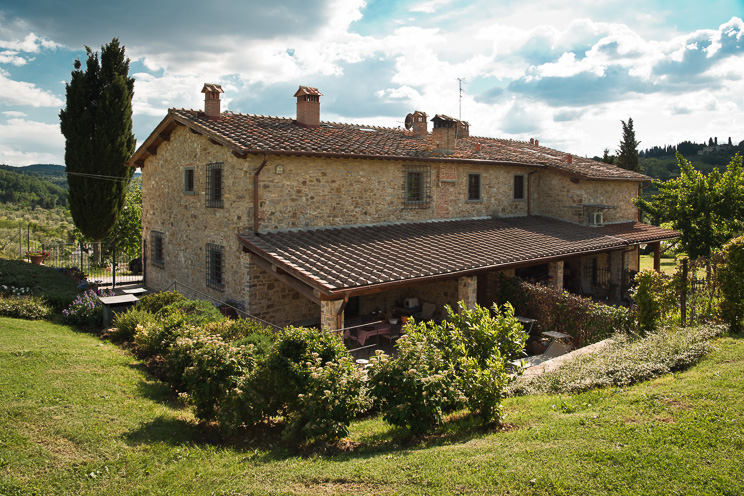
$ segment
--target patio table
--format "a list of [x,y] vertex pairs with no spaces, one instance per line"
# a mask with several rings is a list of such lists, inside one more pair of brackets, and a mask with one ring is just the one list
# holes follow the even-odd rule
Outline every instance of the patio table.
[[[356,329],[356,335],[353,339],[359,342],[363,347],[368,338],[380,335],[390,335],[391,331],[391,324],[378,324],[376,325],[372,325],[360,327]],[[347,329],[344,333],[344,338],[351,338],[351,330]]]

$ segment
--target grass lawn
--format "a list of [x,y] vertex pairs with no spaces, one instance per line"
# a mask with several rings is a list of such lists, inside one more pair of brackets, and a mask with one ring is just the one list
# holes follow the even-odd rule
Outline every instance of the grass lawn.
[[3,285],[29,289],[32,295],[46,298],[49,303],[59,311],[71,303],[81,291],[76,282],[51,267],[34,265],[21,260],[9,260],[0,258],[0,279]]
[[[661,272],[671,275],[676,271],[676,258],[660,258],[660,266]],[[652,253],[647,255],[640,255],[640,269],[654,269],[653,262],[654,258]]]
[[168,387],[151,378],[135,358],[111,344],[61,325],[0,318],[0,495],[61,494],[209,495],[214,494],[629,494],[740,494],[744,493],[744,398],[741,381],[744,368],[744,337],[720,337],[715,343],[718,349],[693,368],[628,388],[597,390],[574,396],[538,396],[506,399],[507,427],[502,431],[474,430],[468,417],[453,419],[442,431],[424,439],[406,441],[401,432],[374,418],[354,423],[345,449],[324,455],[288,451],[265,433],[251,433],[231,444],[221,444],[208,428],[196,424],[189,410],[175,403]]

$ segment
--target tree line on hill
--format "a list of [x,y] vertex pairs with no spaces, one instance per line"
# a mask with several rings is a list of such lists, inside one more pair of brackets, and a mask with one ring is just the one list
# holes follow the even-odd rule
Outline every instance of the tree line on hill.
[[33,207],[37,206],[48,209],[58,206],[66,207],[68,203],[68,193],[67,189],[44,178],[17,172],[3,166],[0,170],[0,202],[13,204],[25,207]]

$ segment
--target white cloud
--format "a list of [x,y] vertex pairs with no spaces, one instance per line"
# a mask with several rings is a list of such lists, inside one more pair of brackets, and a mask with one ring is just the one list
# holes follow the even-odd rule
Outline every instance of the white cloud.
[[50,40],[39,37],[33,33],[29,33],[22,39],[18,39],[6,40],[0,39],[0,48],[2,48],[19,52],[34,53],[38,53],[43,49],[57,49],[60,45]]
[[25,58],[18,56],[17,52],[9,51],[0,52],[0,64],[11,64],[15,66],[20,66],[24,65],[28,62]]
[[8,117],[13,118],[17,118],[26,117],[27,115],[26,113],[19,111],[4,111],[6,112],[2,112],[2,114]]
[[0,100],[6,105],[19,105],[35,107],[61,107],[64,102],[50,92],[41,89],[30,83],[9,79],[6,74],[0,74]]
[[13,118],[0,125],[0,163],[19,166],[37,163],[53,163],[60,164],[64,163],[64,140],[58,124],[49,124],[18,118]]

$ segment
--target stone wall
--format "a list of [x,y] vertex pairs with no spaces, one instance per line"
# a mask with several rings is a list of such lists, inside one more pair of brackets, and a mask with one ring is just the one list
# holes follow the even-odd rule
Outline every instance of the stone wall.
[[586,223],[586,211],[583,205],[598,204],[613,206],[617,208],[604,211],[604,223],[611,223],[638,220],[637,208],[633,206],[632,201],[638,194],[638,183],[633,181],[611,181],[581,180],[572,183],[570,176],[550,171],[541,171],[532,178],[532,187],[533,195],[532,213],[536,215],[543,215],[582,224]]
[[[143,170],[143,245],[151,250],[150,233],[157,231],[163,235],[164,267],[151,265],[151,252],[146,252],[146,284],[153,290],[165,290],[175,282],[215,299],[239,301],[251,313],[270,321],[282,324],[320,317],[320,307],[251,263],[250,257],[242,252],[235,234],[253,229],[253,177],[264,156],[237,157],[227,148],[216,144],[180,125],[147,161]],[[490,166],[467,164],[419,164],[386,160],[355,160],[328,158],[269,156],[267,164],[259,176],[259,231],[490,216],[525,216],[528,211],[528,201],[513,199],[514,174],[527,176],[534,168],[518,166]],[[588,181],[572,183],[567,176],[544,170],[532,176],[531,200],[533,213],[577,221],[576,210],[569,207],[595,202],[621,206],[605,214],[605,222],[635,219],[635,209],[629,202],[637,193],[637,183]],[[409,296],[437,304],[438,313],[445,303],[455,305],[458,299],[456,281],[452,280],[363,297],[361,311]],[[412,165],[428,168],[430,183],[430,203],[428,208],[407,208],[404,202],[406,169]],[[223,247],[224,292],[206,286],[206,246],[209,242]],[[205,207],[207,163],[223,163],[223,208]],[[467,201],[468,173],[481,174],[481,201]],[[184,193],[184,168],[194,169],[194,193]]]

